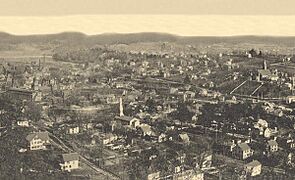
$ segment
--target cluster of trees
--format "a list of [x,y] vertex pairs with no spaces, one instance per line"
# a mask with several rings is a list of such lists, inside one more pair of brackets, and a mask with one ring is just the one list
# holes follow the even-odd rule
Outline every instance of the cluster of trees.
[[10,126],[12,124],[13,120],[17,120],[19,118],[25,117],[35,122],[40,120],[41,118],[41,113],[42,109],[41,106],[32,101],[25,101],[25,102],[17,100],[12,98],[8,98],[7,96],[3,95],[1,96],[0,97],[0,108],[1,112],[0,116],[0,120],[2,124]]
[[80,62],[84,62],[82,63],[89,62],[95,62],[98,60],[103,60],[101,61],[108,59],[116,59],[125,60],[127,59],[127,55],[126,53],[109,50],[108,50],[105,48],[99,47],[101,48],[78,48],[80,49],[73,48],[69,48],[58,50],[57,52],[57,49],[53,55],[53,59],[56,60],[61,61]]
[[199,118],[199,123],[201,124],[210,127],[213,122],[222,123],[233,124],[231,123],[238,124],[241,119],[246,118],[251,116],[255,118],[257,118],[265,114],[265,113],[261,105],[262,104],[257,104],[254,106],[250,104],[252,103],[245,102],[247,103],[229,104],[205,104],[201,109],[202,114]]
[[59,169],[58,160],[59,156],[55,153],[52,153],[52,151],[41,151],[20,153],[19,150],[21,148],[25,148],[27,143],[25,137],[33,130],[30,128],[16,128],[14,129],[9,129],[6,133],[6,135],[0,138],[0,142],[1,146],[0,151],[0,162],[1,160],[0,169],[0,179],[37,179],[59,179],[70,178],[69,174],[63,173],[55,170]]

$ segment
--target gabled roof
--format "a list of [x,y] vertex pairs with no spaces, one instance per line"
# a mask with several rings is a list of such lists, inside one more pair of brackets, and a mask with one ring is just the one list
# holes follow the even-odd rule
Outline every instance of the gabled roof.
[[40,138],[41,140],[45,141],[49,140],[49,137],[48,132],[35,132],[37,133],[32,133],[27,136],[26,139],[28,141],[30,141],[36,137]]
[[269,146],[278,146],[278,143],[274,140],[269,140],[268,143]]
[[151,126],[147,125],[148,124],[144,124],[140,126],[141,130],[146,133],[150,132],[151,130]]
[[179,137],[185,142],[189,142],[189,137],[186,133],[182,133],[178,135],[180,136]]
[[263,76],[270,76],[271,74],[270,70],[268,69],[264,70],[266,69],[261,69],[257,71],[259,72],[258,73],[262,75]]
[[67,154],[62,154],[63,161],[65,162],[79,160],[79,154],[77,153],[69,153]]
[[237,147],[239,147],[244,151],[251,149],[247,143],[241,143],[237,145],[239,146]]
[[253,161],[245,165],[247,167],[255,167],[261,165],[261,163],[257,160],[253,160]]
[[118,120],[129,122],[134,119],[138,119],[133,117],[127,116],[116,116],[115,119]]
[[108,134],[104,134],[106,135],[102,138],[105,139],[109,139],[114,137],[117,136],[111,133],[106,133]]
[[10,88],[9,87],[8,92],[24,93],[29,94],[33,93],[33,91],[27,89],[15,88]]

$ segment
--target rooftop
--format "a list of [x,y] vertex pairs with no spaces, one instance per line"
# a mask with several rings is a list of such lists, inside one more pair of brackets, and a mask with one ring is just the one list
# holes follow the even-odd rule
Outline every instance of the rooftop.
[[67,154],[62,154],[62,155],[64,162],[72,161],[77,160],[79,160],[79,154],[77,153],[69,153]]
[[245,165],[247,167],[255,167],[260,165],[262,164],[258,161],[257,160],[253,160],[253,161]]
[[264,70],[266,69],[259,69],[258,72],[260,74],[263,76],[270,76],[271,74],[270,70],[268,69]]
[[120,120],[124,121],[129,122],[134,119],[136,119],[136,118],[128,116],[116,116],[115,118],[116,120]]
[[45,141],[49,140],[49,137],[48,132],[35,132],[37,133],[32,133],[27,136],[26,139],[28,141],[30,141],[36,137],[40,138],[41,140]]
[[268,143],[268,145],[273,146],[278,146],[278,143],[274,140],[269,140]]
[[243,150],[243,151],[251,149],[247,143],[241,143],[237,145]]

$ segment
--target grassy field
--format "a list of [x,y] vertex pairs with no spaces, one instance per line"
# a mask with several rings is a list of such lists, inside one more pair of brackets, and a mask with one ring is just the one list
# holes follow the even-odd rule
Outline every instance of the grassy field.
[[233,93],[239,94],[242,95],[251,95],[255,90],[257,88],[261,85],[261,83],[254,81],[247,81],[247,82],[243,84],[240,88],[236,89]]

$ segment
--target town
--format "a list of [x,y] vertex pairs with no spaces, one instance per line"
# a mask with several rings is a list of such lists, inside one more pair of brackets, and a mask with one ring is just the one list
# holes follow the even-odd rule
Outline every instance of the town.
[[294,49],[286,47],[257,47],[233,47],[181,44],[166,42],[144,42],[142,43],[96,45],[91,47],[79,47],[57,48],[51,53],[19,58],[5,57],[0,60],[0,145],[0,179],[20,178],[31,179],[128,179],[167,180],[260,179],[293,179],[295,175],[295,62]]

